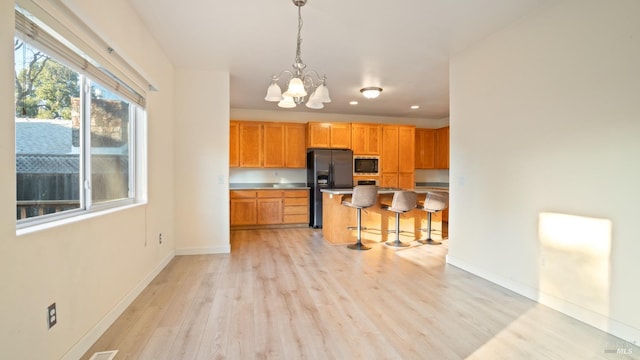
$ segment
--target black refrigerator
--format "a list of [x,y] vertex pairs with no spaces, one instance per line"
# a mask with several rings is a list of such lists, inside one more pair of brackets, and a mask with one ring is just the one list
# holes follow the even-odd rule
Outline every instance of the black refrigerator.
[[307,184],[310,188],[310,226],[314,228],[322,228],[322,196],[321,189],[351,188],[353,185],[353,154],[351,150],[345,149],[307,149]]

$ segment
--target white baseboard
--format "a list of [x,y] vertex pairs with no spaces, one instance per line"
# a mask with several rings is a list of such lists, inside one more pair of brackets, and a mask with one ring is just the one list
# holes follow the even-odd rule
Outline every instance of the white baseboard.
[[149,284],[168,264],[175,256],[175,252],[171,252],[161,263],[134,287],[104,318],[99,321],[97,325],[93,328],[72,347],[62,358],[64,360],[75,360],[81,358],[86,352],[106,331]]
[[176,255],[195,255],[218,254],[226,254],[230,253],[230,245],[226,245],[224,246],[213,247],[199,248],[179,248],[175,250]]
[[560,298],[550,295],[542,293],[537,289],[501,276],[451,256],[447,255],[446,260],[447,264],[452,265],[487,280],[553,309],[564,314],[633,344],[640,344],[640,330],[611,318],[584,308]]

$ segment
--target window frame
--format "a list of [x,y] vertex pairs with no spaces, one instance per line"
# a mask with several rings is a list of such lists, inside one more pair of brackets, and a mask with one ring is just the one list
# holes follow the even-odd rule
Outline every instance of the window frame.
[[[44,52],[54,60],[78,73],[80,77],[80,109],[79,150],[79,207],[55,213],[34,216],[16,220],[16,233],[23,233],[31,229],[54,226],[59,222],[65,223],[72,219],[82,219],[89,215],[94,216],[102,212],[109,212],[127,208],[134,205],[146,203],[147,180],[146,173],[146,128],[147,114],[145,104],[146,93],[140,94],[133,89],[139,89],[137,85],[115,77],[110,69],[115,65],[108,63],[99,64],[78,51],[75,46],[67,46],[68,41],[49,28],[38,23],[34,31],[40,34],[44,31],[48,37],[46,41],[53,40],[55,48],[51,49],[41,41],[34,41],[30,35],[20,30],[16,21],[15,37],[22,39],[25,43]],[[92,199],[91,144],[91,83],[95,83],[111,91],[129,104],[128,109],[127,153],[128,161],[128,190],[125,198],[101,201],[94,203]],[[20,16],[28,17],[28,21],[39,21],[23,9],[16,5],[16,19]],[[77,63],[78,57],[84,58],[88,66],[78,70]],[[60,56],[62,50],[70,53]],[[13,176],[18,176],[17,169]],[[77,61],[69,61],[69,57]],[[88,72],[87,67],[93,69]],[[149,84],[149,89],[154,88]]]

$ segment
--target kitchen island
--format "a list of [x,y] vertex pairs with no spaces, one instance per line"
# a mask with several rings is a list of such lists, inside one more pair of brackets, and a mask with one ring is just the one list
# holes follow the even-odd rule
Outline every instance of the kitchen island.
[[[356,226],[357,222],[356,209],[342,205],[342,201],[350,199],[353,192],[352,188],[346,189],[322,189],[323,197],[323,237],[330,242],[336,244],[356,243],[356,231],[347,229],[348,226]],[[384,242],[393,238],[393,234],[389,235],[387,231],[395,229],[395,213],[381,209],[381,204],[391,204],[394,192],[401,189],[379,188],[377,201],[374,206],[362,210],[362,226],[367,229],[362,231],[362,242]],[[424,237],[421,228],[427,227],[427,212],[415,209],[400,216],[400,227],[406,233],[401,233],[401,241],[409,242]],[[422,202],[427,192],[448,192],[448,188],[440,187],[420,187],[412,190],[418,193],[418,203]],[[441,212],[432,215],[432,230],[442,230]]]

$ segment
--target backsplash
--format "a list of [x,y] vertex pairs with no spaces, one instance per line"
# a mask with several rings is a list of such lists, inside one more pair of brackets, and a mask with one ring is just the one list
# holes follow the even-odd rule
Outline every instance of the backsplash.
[[[274,168],[270,169],[260,168],[231,168],[229,175],[229,183],[306,183],[306,169],[286,169]],[[420,183],[449,183],[449,170],[445,169],[439,170],[415,170],[415,182]]]
[[435,169],[433,170],[415,170],[415,182],[420,183],[449,183],[449,169]]
[[229,174],[229,183],[306,183],[306,169],[288,169],[272,168],[268,169],[260,168],[231,168]]

